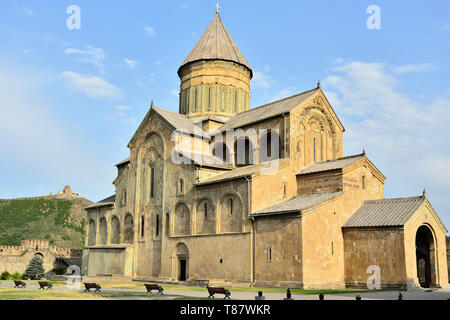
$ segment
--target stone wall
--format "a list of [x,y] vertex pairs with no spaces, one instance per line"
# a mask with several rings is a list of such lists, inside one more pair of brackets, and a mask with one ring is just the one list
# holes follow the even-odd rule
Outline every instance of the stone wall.
[[450,236],[447,236],[446,239],[447,258],[448,274],[449,282],[450,284]]
[[406,279],[406,272],[404,242],[404,234],[402,229],[394,228],[378,228],[374,229],[348,228],[344,230],[345,279],[346,287],[367,288],[367,280],[374,272],[367,273],[369,267],[374,265],[380,267],[380,274],[381,288],[385,288],[406,289],[407,284]]
[[31,260],[36,254],[40,254],[43,258],[45,272],[50,271],[57,266],[62,266],[77,265],[81,267],[82,257],[82,250],[63,248],[52,246],[50,246],[48,241],[38,240],[25,240],[21,242],[22,246],[0,246],[0,272],[7,271],[10,273],[23,273]]

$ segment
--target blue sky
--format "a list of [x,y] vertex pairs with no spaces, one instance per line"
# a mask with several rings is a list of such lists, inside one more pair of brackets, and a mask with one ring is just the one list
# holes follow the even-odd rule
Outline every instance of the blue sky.
[[[112,183],[116,174],[115,164],[128,156],[127,144],[148,110],[151,99],[160,107],[177,112],[179,80],[176,71],[215,15],[215,1],[179,1],[47,0],[33,1],[1,0],[0,5],[0,164],[3,169],[0,181],[0,198],[41,195],[56,191],[69,183],[74,191],[96,202],[114,192]],[[446,225],[450,227],[450,153],[448,146],[450,115],[450,2],[434,1],[432,6],[426,1],[236,1],[220,1],[222,20],[254,71],[251,95],[252,107],[315,87],[318,80],[346,129],[344,136],[344,154],[351,155],[365,149],[369,157],[386,176],[385,197],[417,196],[426,187],[429,198]],[[81,11],[81,30],[69,30],[66,26],[67,6],[77,4]],[[365,24],[370,15],[365,10],[371,5],[379,5],[381,16],[381,29],[369,30]]]

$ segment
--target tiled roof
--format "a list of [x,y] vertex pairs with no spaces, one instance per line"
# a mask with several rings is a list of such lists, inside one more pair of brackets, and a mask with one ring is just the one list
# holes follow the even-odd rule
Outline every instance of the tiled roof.
[[254,108],[250,110],[236,114],[236,115],[219,128],[219,130],[224,131],[230,129],[239,128],[256,122],[271,118],[288,112],[314,94],[319,88],[315,88],[310,90],[309,90],[290,97],[285,98],[259,107]]
[[105,206],[109,206],[114,205],[115,201],[115,195],[113,195],[111,196],[106,198],[100,201],[85,208],[86,209],[91,209]]
[[117,167],[122,166],[120,165],[126,164],[130,162],[130,157],[128,157],[128,158],[116,164]]
[[351,164],[365,157],[365,153],[362,154],[354,155],[332,160],[325,161],[321,162],[317,162],[301,170],[298,174],[306,174],[319,172],[333,170],[342,169]]
[[[185,132],[190,134],[194,134],[194,122],[190,119],[184,115],[182,114],[170,111],[153,106],[152,109],[155,111],[166,120],[169,124],[173,126],[173,128],[179,131]],[[199,128],[195,130],[198,130],[199,132],[203,132],[201,128]]]
[[258,217],[259,216],[276,215],[288,213],[297,213],[309,208],[311,208],[321,203],[335,198],[344,193],[342,192],[334,192],[330,193],[316,193],[314,194],[297,196],[287,200],[263,209],[257,211],[251,214],[250,216]]
[[202,60],[216,60],[216,59],[236,62],[247,67],[251,72],[251,68],[250,66],[240,51],[223,24],[218,13],[217,13],[205,32],[181,65],[180,68],[191,62]]
[[353,214],[343,226],[344,228],[365,227],[376,227],[399,226],[403,226],[412,215],[416,212],[420,205],[424,202],[426,198],[422,196],[417,197],[386,199],[365,201],[361,207]]
[[192,162],[192,163],[206,167],[222,169],[227,170],[232,170],[234,167],[230,165],[218,158],[214,156],[206,154],[206,153],[203,154],[199,153],[189,152],[177,151],[180,153],[186,158]]

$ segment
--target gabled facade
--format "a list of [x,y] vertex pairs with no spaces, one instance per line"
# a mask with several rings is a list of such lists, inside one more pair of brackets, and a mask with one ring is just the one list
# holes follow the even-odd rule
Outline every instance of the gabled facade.
[[[411,238],[428,220],[424,215],[416,214],[400,226],[403,246],[377,247],[369,254],[366,237],[374,237],[380,229],[353,229],[346,225],[369,201],[384,201],[384,176],[364,153],[343,158],[343,126],[318,84],[316,88],[253,109],[249,108],[252,69],[231,38],[217,13],[207,30],[177,71],[181,79],[179,113],[152,106],[129,143],[130,157],[117,164],[118,175],[114,182],[116,194],[87,208],[86,246],[83,258],[83,273],[89,276],[109,275],[157,281],[185,281],[197,283],[225,282],[306,288],[338,288],[363,283],[366,264],[382,264],[382,286],[403,287],[407,285],[439,286],[447,283],[445,251],[445,227],[432,228],[435,247],[424,246],[428,260],[414,253],[415,243]],[[401,263],[405,266],[399,276],[392,276],[390,267]],[[390,249],[388,264],[378,257]]]

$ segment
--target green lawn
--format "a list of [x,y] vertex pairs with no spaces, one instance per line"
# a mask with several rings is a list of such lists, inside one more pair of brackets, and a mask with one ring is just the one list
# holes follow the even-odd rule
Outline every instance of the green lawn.
[[[291,288],[290,290],[292,294],[321,294],[319,293],[328,294],[351,293],[373,292],[382,291],[382,290],[354,289],[309,289],[311,290],[293,289]],[[237,291],[257,292],[260,291],[272,293],[286,293],[287,288],[272,288],[250,287],[226,287],[230,292]],[[128,283],[113,283],[105,284],[101,287],[109,288],[124,289],[144,289],[145,287],[143,282],[130,282]],[[207,292],[206,287],[190,286],[181,286],[169,284],[159,284],[166,290],[200,291]]]

